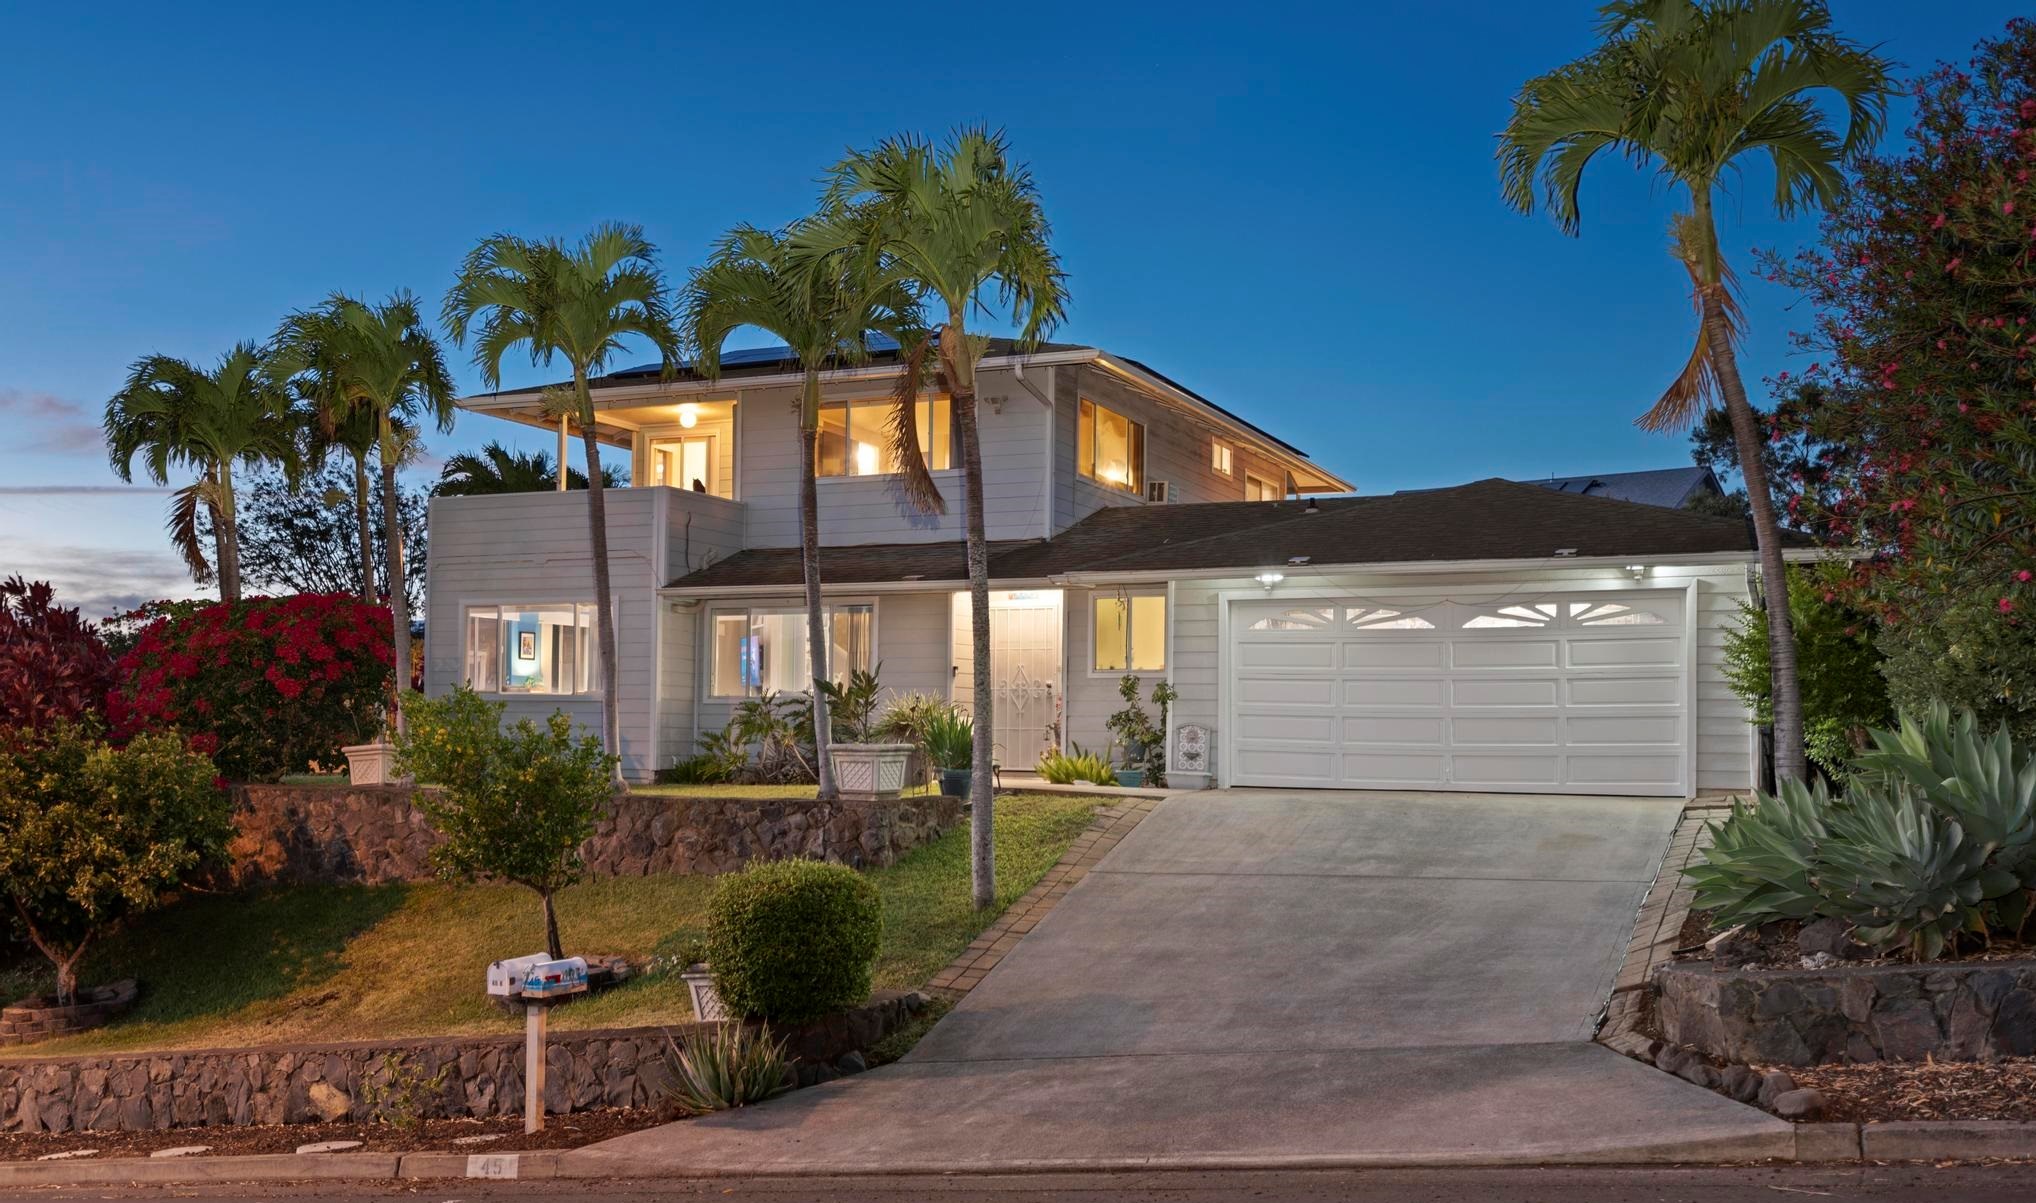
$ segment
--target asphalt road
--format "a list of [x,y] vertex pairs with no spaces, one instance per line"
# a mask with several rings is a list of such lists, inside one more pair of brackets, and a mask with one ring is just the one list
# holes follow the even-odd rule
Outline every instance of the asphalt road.
[[267,1200],[330,1203],[399,1199],[449,1203],[573,1203],[579,1201],[754,1200],[763,1203],[1194,1203],[1680,1203],[1787,1203],[1791,1200],[1925,1200],[1961,1203],[2024,1203],[2036,1195],[2036,1163],[1988,1166],[1661,1168],[1583,1168],[1333,1171],[800,1179],[701,1179],[678,1181],[599,1181],[312,1183],[123,1188],[100,1186],[0,1191],[0,1203],[84,1200]]

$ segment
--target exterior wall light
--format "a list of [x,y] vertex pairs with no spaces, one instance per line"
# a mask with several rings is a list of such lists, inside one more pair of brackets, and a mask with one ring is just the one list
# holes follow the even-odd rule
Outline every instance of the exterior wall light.
[[1636,581],[1644,579],[1648,573],[1648,566],[1642,564],[1626,565],[1626,570],[1631,576]]
[[1275,586],[1284,579],[1283,573],[1274,571],[1258,573],[1255,579],[1263,586],[1267,593],[1271,592]]

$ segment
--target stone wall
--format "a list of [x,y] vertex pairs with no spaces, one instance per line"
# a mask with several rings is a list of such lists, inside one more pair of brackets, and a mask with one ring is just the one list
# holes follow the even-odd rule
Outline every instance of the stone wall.
[[[279,1124],[377,1118],[369,1095],[389,1080],[388,1057],[423,1081],[445,1074],[425,1109],[430,1117],[520,1116],[523,1091],[523,1038],[505,1037],[455,1037],[266,1048],[119,1053],[0,1061],[0,1132],[133,1131],[204,1125]],[[704,1024],[672,1027],[553,1032],[547,1051],[546,1110],[553,1113],[653,1103],[667,1039]],[[847,1053],[867,1048],[896,1030],[925,1004],[918,994],[884,993],[861,1008],[778,1033],[802,1069],[831,1067]]]
[[1663,1038],[1732,1062],[1799,1065],[1889,1060],[1976,1060],[2036,1054],[2036,961],[1846,966],[1814,970],[1718,969],[1708,962],[1686,962],[1663,967],[1655,977],[1657,1023]]
[[[582,850],[592,873],[606,876],[725,872],[758,858],[813,857],[861,867],[884,866],[953,825],[962,814],[959,799],[927,795],[877,803],[668,796],[632,793],[621,796]],[[235,883],[388,882],[430,878],[429,854],[438,837],[412,802],[411,788],[253,785],[235,787],[237,836],[232,846],[231,878]]]

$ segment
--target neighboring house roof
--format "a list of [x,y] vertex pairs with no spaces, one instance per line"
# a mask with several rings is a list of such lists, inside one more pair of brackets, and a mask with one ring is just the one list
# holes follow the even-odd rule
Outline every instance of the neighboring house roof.
[[[1622,557],[1644,560],[1755,551],[1752,533],[1745,521],[1575,494],[1495,479],[1450,488],[1386,496],[1114,507],[1097,511],[1052,539],[992,544],[990,568],[993,580],[1041,580],[1072,573],[1155,573],[1237,569],[1241,575],[1289,567]],[[960,543],[872,545],[823,549],[822,577],[830,586],[923,581],[952,583],[966,579]],[[673,587],[794,586],[803,581],[797,548],[744,551],[673,582]],[[1806,536],[1784,533],[1791,547],[1815,546]]]
[[1600,497],[1671,508],[1679,508],[1701,494],[1722,495],[1723,490],[1710,468],[1691,466],[1678,468],[1518,481],[1569,494]]

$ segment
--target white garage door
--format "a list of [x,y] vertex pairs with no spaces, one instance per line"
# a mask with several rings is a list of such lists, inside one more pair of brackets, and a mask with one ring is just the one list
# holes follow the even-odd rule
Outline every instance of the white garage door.
[[1688,767],[1683,592],[1617,591],[1509,595],[1489,600],[1299,599],[1235,602],[1230,616],[1231,784],[1331,788],[1419,788],[1488,791],[1682,795]]

